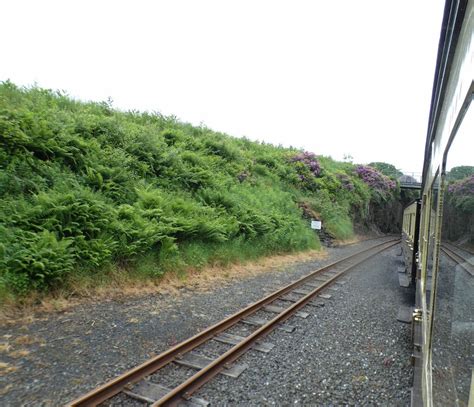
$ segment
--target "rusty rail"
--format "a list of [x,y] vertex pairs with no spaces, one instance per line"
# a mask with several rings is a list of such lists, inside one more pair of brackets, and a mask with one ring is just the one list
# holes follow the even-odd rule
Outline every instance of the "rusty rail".
[[[345,262],[349,261],[349,265],[340,272],[300,299],[291,306],[252,333],[241,342],[230,349],[225,353],[153,404],[153,406],[168,405],[176,405],[182,397],[189,398],[191,394],[217,374],[227,365],[234,361],[249,349],[256,341],[270,332],[280,323],[287,319],[306,304],[320,291],[332,283],[343,274],[360,263],[388,248],[398,243],[400,239],[392,239],[383,242],[327,265],[274,292],[192,337],[130,370],[79,398],[67,404],[67,406],[95,406],[107,400],[125,390],[127,386],[134,384],[170,363],[179,356],[210,340],[216,335],[234,325],[246,317],[256,312],[277,299],[309,281],[316,276]],[[378,250],[355,262],[350,263],[359,257],[374,250]]]
[[[462,255],[457,251],[452,249],[451,247],[458,249],[456,246],[444,243],[441,245],[441,249],[444,253],[444,254],[455,262],[467,272],[472,276],[474,276],[474,268],[473,264],[469,262],[467,258]],[[467,253],[469,253],[467,250],[461,249]]]

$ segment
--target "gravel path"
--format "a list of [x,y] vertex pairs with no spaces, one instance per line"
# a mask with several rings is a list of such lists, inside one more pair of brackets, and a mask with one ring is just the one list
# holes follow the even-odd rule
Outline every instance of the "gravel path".
[[[0,327],[0,395],[4,406],[56,406],[76,397],[220,320],[278,287],[286,284],[323,265],[374,243],[364,242],[356,245],[328,249],[329,258],[273,270],[254,277],[222,283],[212,292],[198,292],[184,288],[177,297],[160,294],[80,306],[64,313],[39,316],[31,323]],[[348,283],[329,300],[324,308],[311,310],[312,315],[306,320],[291,320],[298,330],[290,334],[277,331],[267,338],[278,346],[265,356],[251,352],[243,356],[242,361],[248,361],[250,367],[238,380],[220,377],[200,392],[215,404],[251,405],[301,403],[316,404],[336,404],[340,402],[363,404],[370,403],[407,404],[411,368],[407,366],[410,354],[408,342],[409,327],[395,322],[398,304],[404,300],[402,291],[398,287],[396,272],[398,257],[394,256],[398,248],[372,260],[347,276]],[[317,361],[323,353],[328,356],[328,351],[333,351],[327,362]],[[261,378],[259,371],[263,366],[270,368]],[[348,291],[351,284],[357,289]]]

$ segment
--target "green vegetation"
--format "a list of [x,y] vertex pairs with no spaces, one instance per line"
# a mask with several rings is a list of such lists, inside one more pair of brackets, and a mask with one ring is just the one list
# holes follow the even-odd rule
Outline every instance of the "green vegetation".
[[456,166],[458,167],[454,167],[447,173],[447,177],[448,181],[458,181],[474,175],[474,166]]
[[394,165],[382,162],[373,162],[368,164],[369,166],[374,168],[383,174],[394,179],[397,179],[403,175],[403,173],[394,166]]
[[117,268],[147,278],[158,278],[165,272],[252,259],[266,255],[319,248],[317,234],[309,228],[309,217],[320,217],[328,233],[339,239],[352,237],[354,220],[364,223],[371,219],[371,212],[397,199],[398,189],[374,169],[365,178],[355,170],[356,166],[301,151],[233,138],[204,127],[196,127],[159,114],[116,111],[108,103],[85,103],[76,101],[61,93],[37,88],[22,89],[9,82],[0,83],[0,289],[3,294],[22,296],[33,290],[45,291],[70,285],[78,275],[104,280],[109,269]]
[[454,168],[447,174],[448,184],[444,204],[443,227],[443,237],[453,242],[458,242],[472,246],[474,242],[474,167],[470,166],[459,166]]

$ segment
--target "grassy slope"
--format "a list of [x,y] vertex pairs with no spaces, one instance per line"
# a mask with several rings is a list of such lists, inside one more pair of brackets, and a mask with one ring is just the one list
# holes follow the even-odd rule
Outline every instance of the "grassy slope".
[[[67,286],[79,275],[103,277],[113,269],[121,269],[142,278],[159,277],[166,271],[253,259],[266,255],[317,248],[319,242],[304,216],[320,216],[328,232],[337,238],[351,238],[353,218],[366,219],[370,205],[381,201],[381,193],[362,181],[351,164],[336,162],[326,157],[302,156],[300,151],[233,138],[203,127],[195,127],[158,114],[116,111],[104,103],[82,103],[56,92],[36,88],[23,89],[7,82],[0,84],[0,289],[4,296]],[[395,199],[395,193],[383,195],[382,201]]]

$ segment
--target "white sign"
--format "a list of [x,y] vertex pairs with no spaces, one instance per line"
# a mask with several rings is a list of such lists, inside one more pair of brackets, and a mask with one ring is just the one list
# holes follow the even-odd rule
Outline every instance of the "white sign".
[[315,221],[311,221],[311,227],[312,229],[321,230],[321,228],[322,222],[317,220]]

